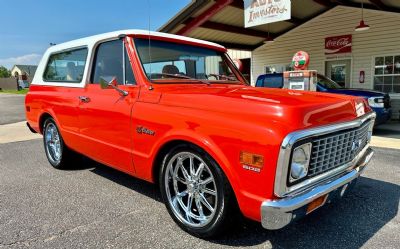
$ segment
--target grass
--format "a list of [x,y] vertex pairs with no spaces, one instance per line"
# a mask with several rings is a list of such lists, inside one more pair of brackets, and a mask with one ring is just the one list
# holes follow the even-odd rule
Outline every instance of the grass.
[[0,90],[0,93],[4,93],[15,94],[25,94],[27,93],[29,89],[27,88],[25,89],[23,89],[19,91],[17,90]]

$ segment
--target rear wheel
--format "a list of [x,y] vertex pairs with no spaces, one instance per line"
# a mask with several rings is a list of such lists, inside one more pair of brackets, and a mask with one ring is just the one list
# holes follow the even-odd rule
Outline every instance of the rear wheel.
[[72,156],[70,150],[66,146],[55,122],[53,118],[49,118],[44,122],[43,129],[43,139],[45,151],[48,160],[51,165],[55,168],[60,169],[67,168],[69,162]]
[[228,229],[228,224],[233,216],[227,213],[237,209],[231,207],[233,204],[233,192],[224,174],[215,161],[206,153],[194,147],[182,146],[178,146],[168,153],[164,159],[160,176],[160,187],[163,199],[170,214],[176,223],[186,231],[199,237],[212,237]]

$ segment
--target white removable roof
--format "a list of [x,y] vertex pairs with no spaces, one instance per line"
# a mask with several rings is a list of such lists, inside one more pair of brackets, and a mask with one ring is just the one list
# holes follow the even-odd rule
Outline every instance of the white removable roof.
[[[84,87],[85,83],[88,78],[88,69],[90,65],[90,61],[92,57],[92,50],[95,44],[99,42],[119,37],[121,35],[148,35],[158,37],[172,38],[178,40],[187,41],[195,43],[207,45],[220,48],[225,49],[224,47],[218,44],[206,41],[182,36],[158,32],[143,30],[129,29],[131,30],[123,30],[105,33],[70,41],[68,42],[62,43],[49,47],[44,54],[39,64],[36,72],[32,82],[33,85],[46,85],[53,86],[76,87]],[[43,73],[45,69],[48,59],[51,54],[79,47],[87,47],[88,51],[88,56],[84,72],[83,79],[81,83],[67,83],[53,82],[43,81]]]

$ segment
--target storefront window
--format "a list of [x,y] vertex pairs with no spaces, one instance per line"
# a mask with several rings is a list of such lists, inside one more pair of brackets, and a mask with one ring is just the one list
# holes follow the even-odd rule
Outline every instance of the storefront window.
[[389,56],[375,57],[374,84],[374,89],[380,91],[388,93],[400,93],[400,54],[395,56]]

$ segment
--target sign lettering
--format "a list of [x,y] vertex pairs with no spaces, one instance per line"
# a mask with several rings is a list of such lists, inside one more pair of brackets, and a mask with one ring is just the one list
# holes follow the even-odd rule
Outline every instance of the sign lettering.
[[245,28],[249,27],[286,20],[291,18],[291,0],[244,0],[245,16]]
[[332,54],[347,53],[351,53],[352,51],[352,35],[343,35],[341,36],[329,37],[325,38],[325,54]]

